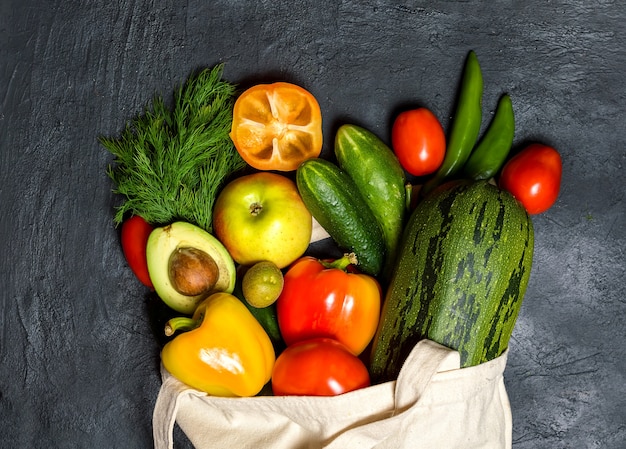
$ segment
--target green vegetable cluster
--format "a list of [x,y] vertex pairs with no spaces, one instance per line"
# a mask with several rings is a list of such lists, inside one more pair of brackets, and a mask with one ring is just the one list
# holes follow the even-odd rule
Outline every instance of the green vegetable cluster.
[[433,177],[424,184],[421,193],[424,197],[442,183],[460,177],[464,177],[475,181],[489,179],[497,175],[508,156],[513,142],[515,129],[515,120],[513,108],[510,96],[505,93],[499,100],[495,114],[481,140],[477,143],[482,122],[483,75],[475,51],[470,51],[467,57],[464,68],[457,106],[443,163]]
[[123,202],[117,208],[114,219],[117,225],[128,215],[139,215],[151,224],[164,224],[179,220],[193,223],[209,232],[212,228],[212,210],[217,193],[229,175],[245,167],[229,136],[236,87],[222,79],[222,64],[210,69],[205,69],[188,79],[186,83],[175,91],[173,109],[167,107],[162,97],[157,96],[145,113],[128,123],[119,137],[100,137],[101,144],[115,156],[114,163],[108,168],[108,174],[115,185],[114,192],[123,196]]

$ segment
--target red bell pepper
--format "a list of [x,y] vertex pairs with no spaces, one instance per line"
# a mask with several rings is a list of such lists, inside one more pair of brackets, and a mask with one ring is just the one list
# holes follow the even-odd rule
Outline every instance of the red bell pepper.
[[123,252],[131,269],[141,283],[153,290],[154,288],[148,272],[146,249],[148,238],[153,228],[146,220],[136,215],[129,218],[123,222],[121,230],[121,243]]
[[308,256],[302,257],[292,264],[284,276],[284,287],[276,303],[278,323],[284,340],[287,345],[300,341],[321,337],[332,338],[341,342],[356,355],[361,354],[374,336],[380,315],[382,290],[379,283],[374,277],[356,272],[353,263],[354,255],[347,255],[342,258],[329,262]]

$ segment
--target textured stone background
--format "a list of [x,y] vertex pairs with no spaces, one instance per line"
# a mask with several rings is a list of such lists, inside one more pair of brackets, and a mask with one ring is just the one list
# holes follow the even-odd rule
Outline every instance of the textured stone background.
[[513,338],[505,378],[514,415],[514,449],[579,448],[623,449],[626,445],[625,256],[626,245],[625,184],[626,143],[624,73],[626,69],[626,8],[611,0],[447,2],[317,0],[284,2],[230,0],[198,1],[96,0],[88,2],[5,0],[0,5],[0,323],[0,425],[3,448],[151,448],[151,412],[159,388],[158,347],[146,309],[146,292],[126,266],[112,220],[112,186],[104,171],[112,157],[97,143],[97,136],[116,134],[157,92],[166,96],[195,69],[225,62],[225,78],[236,83],[283,80],[300,83],[316,95],[324,113],[327,151],[337,124],[348,121],[366,126],[388,141],[391,118],[401,106],[428,105],[447,127],[464,56],[474,48],[484,69],[486,111],[492,111],[501,92],[510,92],[517,116],[516,148],[534,139],[553,145],[563,153],[564,175],[561,197],[551,210],[535,218],[536,252],[533,274]]

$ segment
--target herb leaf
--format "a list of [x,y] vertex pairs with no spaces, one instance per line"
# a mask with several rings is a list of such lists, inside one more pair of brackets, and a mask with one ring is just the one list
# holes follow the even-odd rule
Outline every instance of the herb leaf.
[[156,96],[151,105],[145,112],[128,123],[119,137],[99,137],[100,143],[115,156],[114,162],[108,168],[107,173],[115,185],[113,192],[123,196],[122,204],[116,207],[114,221],[118,226],[128,214],[139,215],[151,224],[162,225],[178,220],[187,221],[211,232],[213,206],[219,190],[231,174],[244,168],[246,164],[236,150],[229,136],[236,86],[222,80],[223,64],[210,69],[203,69],[175,91],[173,109],[169,110],[160,96]]

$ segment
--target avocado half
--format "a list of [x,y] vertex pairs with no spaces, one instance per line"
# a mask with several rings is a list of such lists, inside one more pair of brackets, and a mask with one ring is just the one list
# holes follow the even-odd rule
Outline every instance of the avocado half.
[[[190,223],[178,221],[163,227],[154,228],[148,239],[146,253],[149,274],[156,293],[167,305],[176,311],[186,314],[193,314],[197,306],[203,299],[216,292],[232,293],[236,279],[236,271],[233,259],[223,245],[214,236],[202,229]],[[170,258],[177,250],[190,248],[202,251],[212,258],[217,268],[217,277],[214,284],[210,290],[197,295],[188,296],[177,291],[170,277]]]

